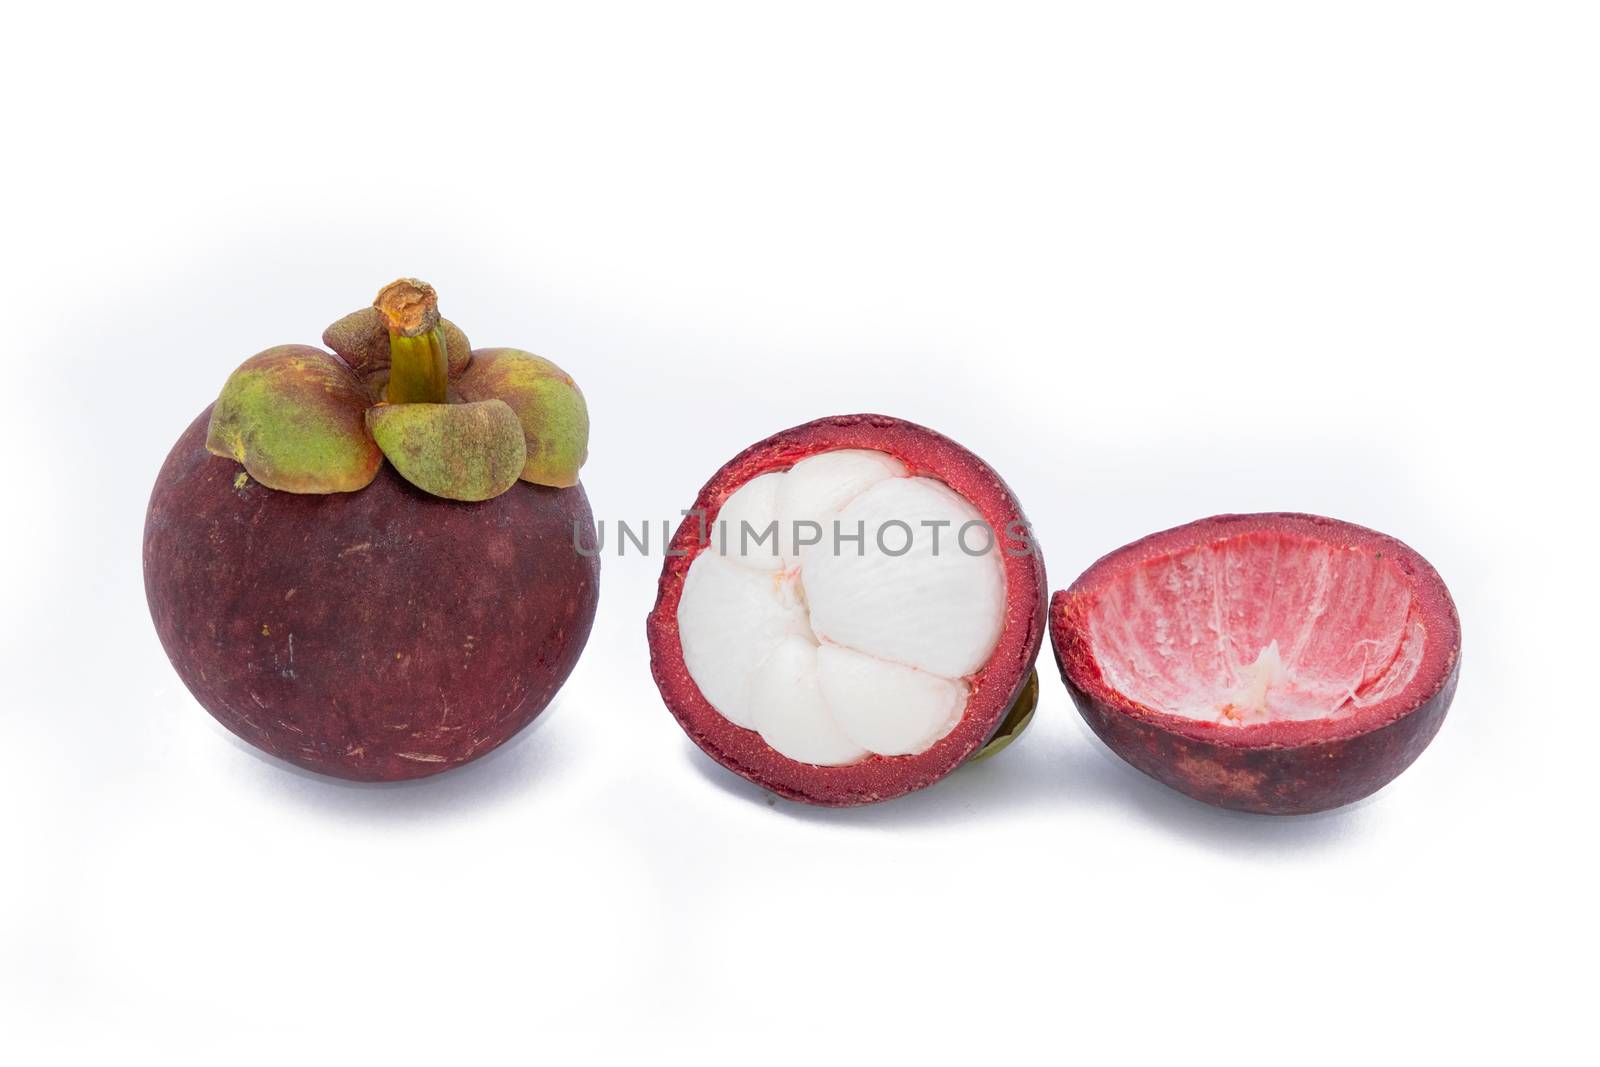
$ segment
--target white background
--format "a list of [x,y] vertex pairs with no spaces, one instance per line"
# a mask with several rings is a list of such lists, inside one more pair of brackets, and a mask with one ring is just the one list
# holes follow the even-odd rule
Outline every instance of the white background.
[[[6,16],[3,161],[4,707],[0,731],[0,1057],[13,1062],[581,1061],[846,1062],[869,1053],[905,1059],[1290,1062],[1592,1054],[1594,923],[1594,481],[1600,173],[1595,8],[1583,3],[1127,3],[1098,5],[352,6],[320,4],[33,6]],[[144,503],[165,451],[239,360],[275,342],[303,341],[402,273],[428,278],[477,344],[518,344],[556,359],[584,386],[595,427],[584,483],[600,518],[674,517],[719,465],[756,438],[823,414],[877,410],[933,425],[1002,471],[1034,519],[1054,589],[1120,543],[1209,513],[1277,508],[1327,513],[1396,534],[1430,558],[1454,591],[1466,632],[1459,696],[1438,740],[1397,783],[1346,811],[1278,821],[1203,808],[1136,774],[1091,737],[1049,663],[1036,727],[1005,756],[879,808],[823,812],[773,800],[700,756],[664,709],[649,676],[643,628],[660,560],[606,558],[599,617],[583,662],[537,726],[481,762],[426,783],[367,788],[301,774],[253,753],[198,708],[163,657],[145,608],[139,564]]]

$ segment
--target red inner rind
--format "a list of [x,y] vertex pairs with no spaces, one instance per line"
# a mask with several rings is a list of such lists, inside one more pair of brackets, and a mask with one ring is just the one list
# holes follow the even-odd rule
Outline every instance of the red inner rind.
[[1234,725],[1271,720],[1337,718],[1397,694],[1415,675],[1427,642],[1410,581],[1391,556],[1361,548],[1340,548],[1324,540],[1258,530],[1204,543],[1139,564],[1121,567],[1100,582],[1088,619],[1088,631],[1105,683],[1139,704],[1180,716],[1226,720]]
[[[1152,535],[1110,553],[1091,566],[1070,588],[1056,594],[1051,605],[1052,632],[1063,671],[1073,685],[1126,715],[1159,725],[1170,732],[1233,747],[1292,746],[1351,737],[1374,730],[1414,709],[1440,690],[1452,673],[1459,653],[1460,627],[1456,610],[1442,579],[1424,558],[1399,540],[1360,526],[1319,516],[1289,513],[1217,516]],[[1095,655],[1088,623],[1101,591],[1124,572],[1195,547],[1255,533],[1271,533],[1323,542],[1337,548],[1384,554],[1407,581],[1413,597],[1413,608],[1427,631],[1419,666],[1409,682],[1394,695],[1338,718],[1233,725],[1167,714],[1129,697],[1107,684]]]
[[[659,584],[657,601],[647,621],[653,675],[671,712],[696,744],[722,765],[780,796],[822,805],[845,806],[889,799],[929,785],[962,764],[988,740],[1023,687],[1041,645],[1045,627],[1046,591],[1043,561],[1036,545],[1028,556],[1005,552],[1019,543],[1008,538],[1008,530],[1026,530],[1026,520],[1013,493],[990,467],[953,440],[916,424],[878,414],[830,417],[786,430],[748,448],[720,469],[702,489],[692,511],[674,534]],[[897,458],[912,474],[939,479],[968,501],[995,532],[1006,581],[1005,619],[999,642],[985,666],[969,680],[973,689],[960,724],[928,750],[913,756],[872,756],[848,766],[824,767],[791,760],[770,748],[756,732],[734,725],[712,707],[686,671],[678,629],[677,608],[689,566],[705,546],[702,536],[731,494],[759,474],[787,470],[808,456],[840,449],[876,450]]]
[[[1226,808],[1266,814],[1304,814],[1339,807],[1376,792],[1410,765],[1438,732],[1454,693],[1460,662],[1460,624],[1448,591],[1433,568],[1408,546],[1386,535],[1336,520],[1300,514],[1222,515],[1148,537],[1107,555],[1051,601],[1051,640],[1063,679],[1083,719],[1112,750],[1137,769],[1194,798]],[[1178,716],[1154,709],[1110,685],[1097,661],[1090,623],[1098,597],[1114,580],[1161,558],[1245,536],[1260,535],[1321,542],[1339,551],[1380,552],[1409,586],[1412,612],[1425,629],[1423,652],[1409,681],[1393,695],[1337,718],[1268,721],[1243,725]]]

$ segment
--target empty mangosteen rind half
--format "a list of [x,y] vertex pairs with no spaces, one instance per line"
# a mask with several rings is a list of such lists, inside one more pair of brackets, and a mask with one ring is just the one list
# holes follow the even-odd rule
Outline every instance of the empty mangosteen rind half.
[[1055,657],[1073,701],[1094,732],[1128,763],[1183,793],[1222,807],[1272,814],[1309,813],[1345,805],[1377,791],[1410,765],[1437,732],[1455,691],[1460,662],[1460,620],[1445,584],[1426,559],[1393,537],[1338,520],[1303,513],[1220,515],[1152,535],[1106,555],[1051,601],[1050,626]]

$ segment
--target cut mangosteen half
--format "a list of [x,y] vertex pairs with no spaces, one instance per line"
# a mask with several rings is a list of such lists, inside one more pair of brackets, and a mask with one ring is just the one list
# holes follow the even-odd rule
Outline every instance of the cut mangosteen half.
[[825,418],[777,434],[736,456],[707,483],[673,540],[647,627],[655,679],[669,708],[692,739],[721,764],[782,797],[839,807],[888,799],[931,784],[977,754],[1004,746],[1027,723],[1038,687],[1027,685],[1044,632],[1045,574],[1020,506],[1000,476],[969,451],[930,429],[882,415]]
[[1436,734],[1453,696],[1459,671],[1460,625],[1451,597],[1437,572],[1416,552],[1391,536],[1319,515],[1281,514],[1220,515],[1150,536],[1108,554],[1051,601],[1051,639],[1062,676],[1080,712],[1099,737],[1132,766],[1195,798],[1227,808],[1275,814],[1310,813],[1347,804],[1380,789],[1408,766]]

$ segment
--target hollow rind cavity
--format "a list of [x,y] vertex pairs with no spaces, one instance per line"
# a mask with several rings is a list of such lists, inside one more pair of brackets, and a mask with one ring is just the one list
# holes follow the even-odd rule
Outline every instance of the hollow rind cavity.
[[370,401],[366,388],[341,360],[310,346],[286,345],[268,349],[248,359],[229,376],[211,412],[205,443],[209,452],[241,462],[249,476],[270,488],[295,493],[353,492],[369,485],[382,462],[382,454],[369,435],[363,417]]
[[[1453,696],[1460,667],[1460,624],[1453,602],[1434,568],[1401,541],[1365,528],[1319,516],[1277,513],[1217,516],[1156,534],[1106,555],[1051,601],[1050,626],[1057,665],[1080,713],[1106,744],[1131,765],[1191,797],[1226,808],[1272,814],[1308,813],[1345,805],[1377,791],[1412,763],[1438,731]],[[1190,612],[1183,606],[1191,594],[1215,598],[1210,612]],[[1215,589],[1210,584],[1204,560],[1222,561]],[[1241,552],[1267,553],[1258,562],[1240,561]]]
[[464,373],[453,383],[463,400],[499,399],[509,404],[521,422],[525,436],[526,457],[521,476],[524,481],[556,487],[570,487],[578,483],[580,469],[587,458],[589,419],[585,399],[571,376],[546,359],[524,351],[505,347],[476,350]]

